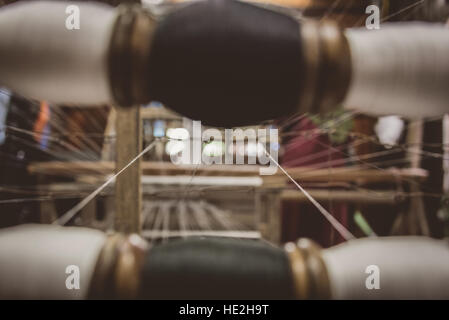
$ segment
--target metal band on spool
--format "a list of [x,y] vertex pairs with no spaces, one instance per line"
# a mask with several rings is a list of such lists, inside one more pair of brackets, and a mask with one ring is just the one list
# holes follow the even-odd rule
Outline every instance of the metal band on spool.
[[301,113],[307,112],[318,113],[329,111],[342,102],[349,87],[351,75],[351,56],[348,41],[339,27],[334,23],[327,21],[319,23],[308,21],[301,24],[301,35],[303,43],[303,56],[305,60],[304,65],[306,69],[305,76],[306,80],[303,83],[298,110]]
[[141,272],[148,246],[145,240],[136,234],[130,234],[120,248],[115,277],[116,286],[118,299],[137,299],[140,287],[140,280]]
[[306,269],[311,283],[310,290],[309,299],[330,299],[331,295],[329,278],[327,270],[326,265],[322,256],[321,247],[315,242],[311,240],[306,238],[301,238],[297,243],[297,247],[302,253],[305,258]]
[[122,106],[130,106],[138,104],[148,103],[151,99],[149,95],[146,70],[148,70],[148,61],[155,23],[152,17],[138,6],[132,6],[124,5],[118,7],[118,15],[110,45],[110,53],[108,62],[111,88],[117,105]]
[[101,252],[98,260],[95,269],[90,286],[88,299],[133,299],[137,298],[139,287],[140,273],[144,257],[147,250],[147,244],[144,239],[136,234],[126,236],[122,234],[112,234],[107,240]]
[[313,241],[304,238],[299,240],[296,244],[291,242],[286,244],[284,248],[288,255],[291,264],[292,278],[294,283],[295,295],[298,300],[310,299],[330,299],[331,297],[329,279],[325,263],[321,255],[321,248]]
[[120,234],[114,234],[109,236],[103,248],[102,249],[96,264],[95,269],[90,286],[88,298],[91,299],[111,299],[115,298],[115,271],[119,254],[118,246],[124,242],[124,237]]
[[284,248],[289,258],[292,274],[293,284],[295,292],[295,298],[299,300],[304,300],[308,298],[309,289],[309,279],[307,273],[304,256],[295,244],[289,241]]

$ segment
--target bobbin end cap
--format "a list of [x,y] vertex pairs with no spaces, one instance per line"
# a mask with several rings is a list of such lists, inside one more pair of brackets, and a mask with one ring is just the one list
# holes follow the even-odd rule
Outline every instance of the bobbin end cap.
[[205,124],[225,127],[254,124],[266,120],[280,117],[294,112],[298,101],[302,69],[301,46],[299,26],[296,20],[289,16],[245,3],[232,0],[208,0],[194,3],[172,13],[160,22],[155,32],[151,49],[149,67],[149,90],[152,97],[178,112],[196,120],[202,120]]

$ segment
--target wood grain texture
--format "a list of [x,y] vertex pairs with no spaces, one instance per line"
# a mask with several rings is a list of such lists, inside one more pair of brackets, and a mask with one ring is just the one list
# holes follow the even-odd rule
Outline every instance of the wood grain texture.
[[[117,177],[115,185],[115,230],[124,233],[139,233],[141,228],[141,208],[142,196],[140,179],[141,171],[141,160],[139,159],[119,176]],[[116,130],[117,134],[116,147],[116,171],[119,171],[141,152],[142,142],[140,108],[134,107],[132,108],[117,108],[117,113]]]

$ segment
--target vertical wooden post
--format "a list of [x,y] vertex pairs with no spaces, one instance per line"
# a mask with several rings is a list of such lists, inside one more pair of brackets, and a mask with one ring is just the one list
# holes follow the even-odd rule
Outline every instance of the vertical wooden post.
[[[430,232],[425,212],[424,201],[422,196],[414,196],[411,198],[410,211],[409,228],[410,234],[421,234],[426,236],[430,236]],[[409,145],[409,155],[411,168],[419,168],[421,165],[421,156],[424,124],[422,120],[416,120],[409,123],[409,130],[407,138],[407,142]],[[418,193],[421,191],[419,185],[413,182],[410,186],[410,191],[413,193]]]
[[[115,212],[114,227],[116,231],[127,233],[140,233],[141,227],[141,202],[142,198],[141,187],[141,158],[117,177],[115,184]],[[116,173],[125,166],[141,152],[142,142],[140,107],[133,107],[129,108],[116,108],[117,113],[116,118]]]
[[443,192],[447,195],[449,195],[449,114],[446,114],[443,119],[443,170],[444,174],[443,179]]
[[414,120],[409,123],[408,130],[408,134],[406,140],[409,145],[408,150],[408,154],[410,161],[410,168],[420,168],[421,160],[421,155],[420,153],[422,148],[421,147],[423,135],[423,120]]

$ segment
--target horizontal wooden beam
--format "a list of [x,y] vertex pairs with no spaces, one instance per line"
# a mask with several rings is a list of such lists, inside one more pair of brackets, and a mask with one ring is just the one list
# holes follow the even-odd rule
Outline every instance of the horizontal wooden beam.
[[[169,162],[141,162],[142,175],[176,175],[185,174],[190,175],[194,170],[198,175],[219,176],[229,175],[236,176],[254,176],[259,175],[259,166],[247,165],[215,165],[211,166],[195,165],[175,165]],[[54,175],[72,176],[88,174],[93,175],[103,175],[112,174],[115,169],[115,163],[111,161],[93,161],[95,162],[85,161],[64,162],[55,161],[51,162],[40,162],[31,164],[28,168],[30,173]]]
[[[366,169],[362,167],[354,166],[349,167],[316,169],[300,167],[285,169],[291,177],[300,182],[327,182],[331,181],[334,183],[340,182],[353,183],[358,185],[362,185],[378,183],[417,182],[421,182],[426,180],[428,176],[428,172],[420,168],[409,168],[399,169],[395,168],[387,169]],[[290,179],[278,170],[277,175],[268,176],[264,176],[264,183],[269,186],[283,186]]]
[[[388,191],[375,191],[371,192],[363,191],[327,190],[319,190],[309,189],[308,192],[316,201],[328,201],[328,200],[354,203],[371,204],[394,204],[399,203],[400,200],[394,192]],[[283,190],[281,193],[281,199],[290,201],[307,202],[310,200],[299,190]]]
[[[141,179],[141,158],[139,158],[116,178],[115,189],[115,203],[114,230],[125,233],[139,233],[141,228],[141,204],[142,200]],[[141,129],[142,123],[140,115],[140,107],[136,106],[131,108],[116,108],[117,115],[116,118],[116,130],[117,134],[116,147],[116,164],[114,168],[117,172],[126,166],[140,153],[142,146],[142,131]]]
[[[391,169],[366,169],[361,167],[353,166],[350,167],[314,169],[309,167],[290,168],[286,169],[292,178],[296,179],[300,182],[342,182],[353,183],[360,185],[375,183],[395,183],[401,180],[411,180],[419,182],[424,181],[428,175],[427,171],[419,168]],[[169,176],[184,175],[191,175],[194,171],[196,176],[259,176],[263,179],[265,185],[282,187],[290,180],[279,169],[275,175],[267,176],[260,176],[259,172],[260,166],[254,165],[178,165],[167,162],[142,162],[142,175],[150,175],[154,176],[163,175]],[[113,173],[115,169],[115,164],[111,162],[100,161],[96,162],[78,161],[79,162],[41,162],[32,164],[27,168],[31,173],[61,176],[95,175],[100,176],[108,175]]]

